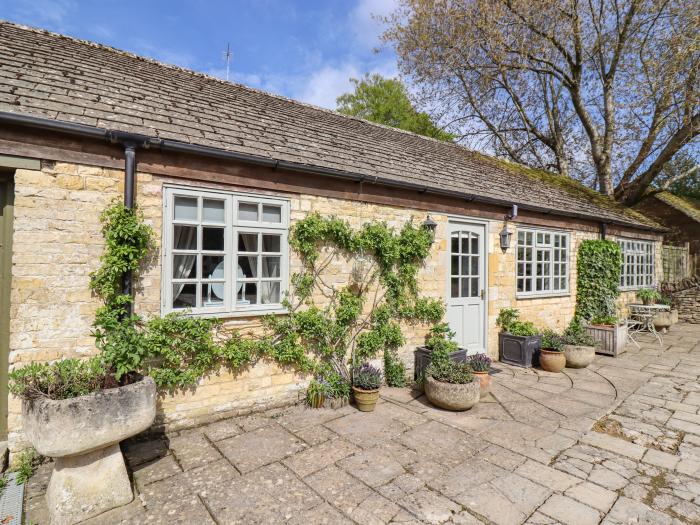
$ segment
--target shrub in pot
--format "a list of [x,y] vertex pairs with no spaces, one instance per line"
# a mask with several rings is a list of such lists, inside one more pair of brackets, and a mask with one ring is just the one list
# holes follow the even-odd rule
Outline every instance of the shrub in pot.
[[565,356],[563,352],[564,342],[563,337],[552,330],[547,329],[543,332],[542,337],[541,348],[539,354],[539,362],[540,366],[543,370],[556,373],[560,373],[564,369],[566,362]]
[[588,334],[585,331],[578,320],[574,319],[566,330],[563,335],[564,344],[563,349],[567,367],[572,368],[585,368],[594,360],[596,347],[598,345],[598,341]]
[[492,361],[486,354],[480,353],[472,356],[468,359],[468,363],[471,368],[473,373],[480,383],[480,393],[482,397],[490,392],[491,378],[489,374]]
[[627,326],[616,317],[611,315],[602,315],[591,318],[588,324],[584,329],[586,333],[594,338],[598,343],[596,352],[607,355],[616,356],[626,351],[627,333]]
[[379,397],[379,390],[382,380],[382,375],[380,370],[368,363],[365,363],[359,367],[353,368],[352,377],[353,384],[352,389],[357,406],[360,411],[366,412],[370,412],[374,410]]
[[431,362],[434,355],[445,355],[454,362],[466,362],[467,358],[467,354],[466,349],[461,349],[453,338],[455,334],[449,327],[448,323],[439,323],[431,327],[426,337],[426,341],[425,346],[417,348],[414,355],[414,378],[420,384],[422,384],[425,371]]
[[463,411],[471,408],[480,400],[480,383],[474,376],[470,367],[467,363],[455,362],[443,356],[439,358],[434,357],[426,371],[424,385],[426,397],[431,403],[440,408],[455,411]]
[[497,320],[497,324],[501,330],[499,334],[499,359],[503,362],[523,367],[531,367],[533,364],[533,357],[540,348],[541,340],[541,335],[538,329],[531,322],[519,320],[519,314],[517,309],[509,308],[504,308],[499,313]]
[[22,399],[24,433],[40,455],[55,458],[56,463],[46,493],[52,524],[69,524],[76,523],[131,501],[133,494],[120,448],[119,442],[150,427],[155,417],[156,409],[156,387],[152,378],[129,374],[122,377],[119,383],[107,372],[98,357],[83,361],[69,359],[50,364],[31,364],[10,373],[10,390]]
[[340,408],[348,404],[351,390],[349,381],[335,371],[329,370],[325,370],[318,373],[310,383],[307,390],[307,404],[312,408],[330,408],[335,409]]
[[662,295],[657,290],[650,288],[642,288],[636,292],[636,295],[639,300],[641,300],[644,305],[651,305],[656,303],[662,299]]

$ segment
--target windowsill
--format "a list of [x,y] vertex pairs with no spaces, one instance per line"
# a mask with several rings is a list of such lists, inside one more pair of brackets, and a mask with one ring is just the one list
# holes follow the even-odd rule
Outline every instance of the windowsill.
[[264,310],[243,310],[232,312],[189,312],[186,310],[177,310],[163,311],[162,314],[165,315],[177,313],[186,317],[197,317],[223,319],[234,319],[256,317],[263,317],[270,314],[279,315],[284,315],[289,313],[287,309],[281,307],[277,308]]
[[542,299],[553,298],[570,297],[572,293],[568,292],[559,292],[561,293],[531,294],[520,294],[516,293],[516,300],[521,300]]

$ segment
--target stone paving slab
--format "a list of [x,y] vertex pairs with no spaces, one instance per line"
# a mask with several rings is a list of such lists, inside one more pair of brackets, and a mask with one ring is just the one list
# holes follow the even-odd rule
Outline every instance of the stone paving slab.
[[[637,524],[686,525],[700,522],[700,326],[676,325],[664,337],[664,345],[641,335],[641,348],[631,347],[617,359],[599,355],[589,368],[554,374],[495,363],[492,393],[470,411],[457,414],[432,407],[420,390],[385,388],[375,413],[360,413],[352,405],[336,410],[314,410],[301,406],[219,421],[202,427],[148,440],[136,439],[123,444],[126,461],[133,476],[136,496],[134,502],[92,519],[90,525],[120,523],[210,523],[375,524],[392,523],[505,524]],[[48,523],[44,494],[53,464],[47,462],[28,483],[26,507],[33,525]]]

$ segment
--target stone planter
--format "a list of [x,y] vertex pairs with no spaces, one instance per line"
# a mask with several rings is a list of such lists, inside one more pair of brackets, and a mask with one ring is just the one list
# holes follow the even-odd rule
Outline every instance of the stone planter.
[[465,384],[455,384],[438,381],[431,377],[426,377],[425,382],[425,393],[428,400],[437,407],[454,411],[464,411],[473,407],[480,400],[480,382],[476,379],[469,383]]
[[653,317],[653,322],[655,329],[663,333],[667,332],[672,325],[673,324],[671,312],[660,312]]
[[371,390],[364,390],[353,386],[352,388],[354,395],[355,401],[359,410],[365,412],[369,412],[374,411],[377,402],[379,398],[379,389]]
[[63,400],[38,399],[22,401],[24,433],[40,455],[55,458],[55,467],[47,489],[46,496],[52,525],[74,524],[111,509],[129,503],[134,497],[120,448],[119,442],[149,428],[154,420],[156,411],[156,386],[149,376],[137,382],[123,387],[104,390],[89,395]]
[[[422,376],[423,372],[429,365],[432,358],[431,354],[432,354],[431,350],[423,346],[416,348],[414,355],[414,380],[419,381]],[[467,353],[466,349],[460,349],[450,354],[450,357],[453,362],[467,362]]]
[[528,368],[533,366],[533,357],[539,349],[541,344],[541,335],[527,336],[518,336],[502,332],[499,335],[499,360],[502,362],[522,367]]
[[570,368],[585,368],[595,359],[595,347],[589,346],[565,345],[563,352],[565,356],[566,366]]
[[540,349],[539,354],[539,364],[542,369],[549,372],[560,373],[566,365],[566,359],[563,351],[559,351],[544,349]]
[[480,386],[480,397],[484,397],[486,395],[490,392],[491,381],[491,377],[488,372],[482,372],[474,371],[473,373],[475,377],[479,380]]
[[679,321],[679,314],[678,309],[674,308],[670,310],[670,312],[671,320],[672,324],[677,324]]
[[627,326],[623,324],[621,325],[589,325],[585,327],[586,333],[591,336],[599,342],[596,352],[601,354],[608,355],[615,357],[620,354],[626,351],[627,333]]

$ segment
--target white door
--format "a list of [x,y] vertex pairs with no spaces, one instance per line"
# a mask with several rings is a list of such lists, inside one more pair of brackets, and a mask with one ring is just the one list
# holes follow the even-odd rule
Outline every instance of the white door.
[[485,245],[485,225],[451,222],[449,226],[450,247],[448,272],[447,319],[451,328],[456,334],[456,339],[460,346],[467,349],[469,354],[485,352],[485,266],[486,262]]

